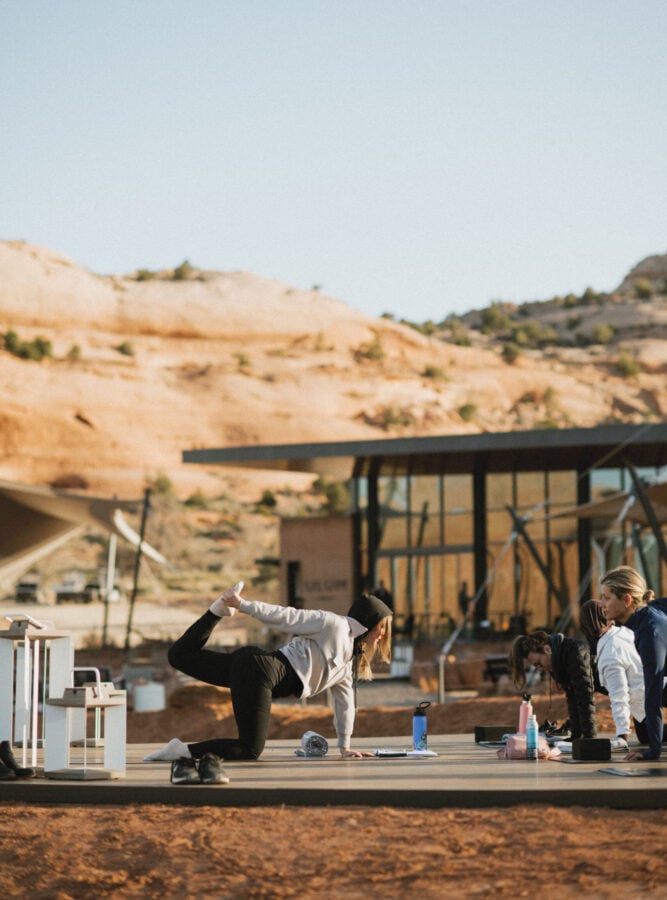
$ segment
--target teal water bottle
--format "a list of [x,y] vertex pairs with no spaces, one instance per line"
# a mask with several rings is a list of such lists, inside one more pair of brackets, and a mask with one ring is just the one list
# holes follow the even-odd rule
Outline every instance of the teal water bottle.
[[426,711],[427,707],[431,705],[429,701],[422,701],[415,709],[413,716],[413,750],[427,750],[427,722]]
[[529,716],[526,729],[526,758],[530,760],[538,760],[538,726],[536,717],[534,714]]

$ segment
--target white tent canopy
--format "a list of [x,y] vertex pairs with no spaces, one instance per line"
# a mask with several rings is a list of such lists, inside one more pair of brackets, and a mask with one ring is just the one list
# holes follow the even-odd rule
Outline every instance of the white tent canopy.
[[[122,509],[135,504],[131,501],[77,495],[45,486],[31,486],[0,480],[0,584],[12,583],[40,559],[74,537],[87,526],[97,526],[112,534],[118,534],[137,548],[140,543],[140,535],[132,529],[123,517]],[[167,559],[144,540],[141,551],[159,564],[168,565]]]

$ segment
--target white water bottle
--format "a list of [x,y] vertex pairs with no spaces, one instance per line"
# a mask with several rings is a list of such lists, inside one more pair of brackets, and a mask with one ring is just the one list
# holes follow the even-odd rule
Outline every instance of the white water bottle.
[[526,729],[526,758],[529,760],[538,760],[538,726],[536,716],[533,714],[529,716]]

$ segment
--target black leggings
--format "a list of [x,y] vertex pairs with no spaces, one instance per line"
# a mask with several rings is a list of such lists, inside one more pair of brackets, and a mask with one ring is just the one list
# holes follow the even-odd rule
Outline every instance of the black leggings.
[[208,610],[169,648],[168,661],[174,668],[203,682],[230,688],[234,714],[238,730],[238,739],[228,738],[214,739],[188,744],[191,754],[196,760],[209,752],[230,760],[257,760],[263,750],[268,734],[272,698],[302,695],[303,684],[288,661],[280,651],[270,652],[254,646],[247,646],[228,653],[203,649],[212,631],[220,619]]

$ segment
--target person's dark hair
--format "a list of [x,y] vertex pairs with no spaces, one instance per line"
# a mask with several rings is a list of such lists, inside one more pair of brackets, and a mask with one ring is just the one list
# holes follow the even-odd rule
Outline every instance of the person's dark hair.
[[579,615],[579,625],[589,645],[592,657],[596,656],[597,652],[597,643],[600,637],[609,629],[610,625],[604,614],[603,604],[598,599],[593,599],[585,602],[581,607]]
[[549,642],[549,636],[547,632],[543,631],[537,631],[527,635],[521,635],[516,638],[511,648],[508,659],[509,670],[514,684],[517,688],[523,688],[526,684],[525,661],[529,653],[534,652],[542,652]]

